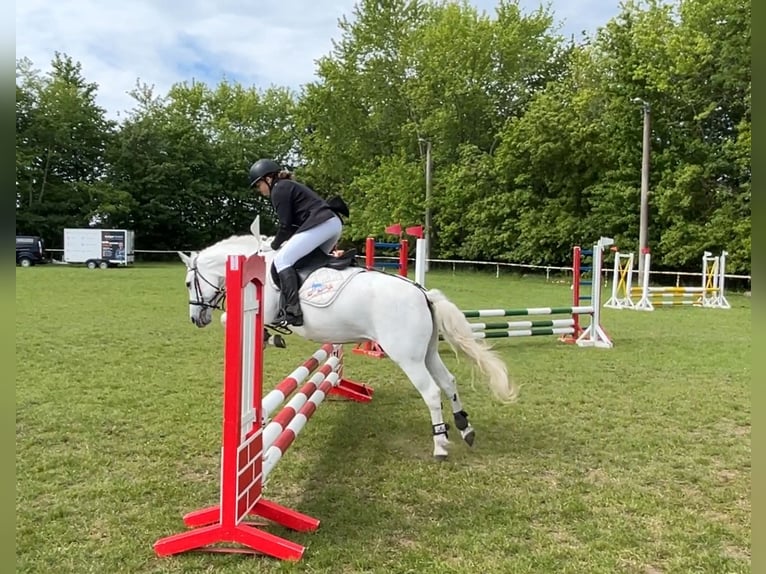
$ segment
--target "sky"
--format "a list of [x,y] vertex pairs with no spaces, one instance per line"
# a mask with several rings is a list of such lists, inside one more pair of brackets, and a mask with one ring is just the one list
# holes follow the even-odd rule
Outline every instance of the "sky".
[[[98,84],[97,103],[106,110],[108,117],[117,119],[134,105],[128,93],[139,82],[154,86],[155,94],[164,95],[173,84],[194,79],[213,86],[224,80],[265,89],[272,85],[288,87],[296,90],[315,79],[316,60],[332,51],[332,40],[341,38],[337,20],[343,16],[351,17],[356,0],[133,0],[129,2],[109,2],[101,0],[16,0],[16,58],[28,57],[37,69],[47,72],[56,51],[66,54],[81,63],[84,79]],[[619,13],[619,0],[550,0],[550,7],[561,34],[578,38],[583,31],[591,34]],[[496,4],[493,0],[470,0],[479,9],[493,16]],[[522,11],[529,14],[539,8],[540,0],[519,0]]]

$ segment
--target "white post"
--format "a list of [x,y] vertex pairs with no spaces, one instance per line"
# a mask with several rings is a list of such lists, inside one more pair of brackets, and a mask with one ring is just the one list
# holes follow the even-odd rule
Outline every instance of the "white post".
[[624,307],[631,308],[634,306],[632,299],[632,282],[634,259],[634,253],[631,252],[628,256],[628,270],[626,275],[625,288],[625,293],[624,298],[621,302]]
[[613,343],[600,325],[600,308],[602,261],[602,256],[604,248],[614,244],[614,239],[606,237],[601,237],[597,243],[593,247],[592,281],[591,298],[592,312],[590,324],[578,338],[576,342],[578,346],[593,346],[603,348],[609,348],[613,347]]
[[708,279],[707,272],[707,263],[709,259],[712,255],[712,253],[708,251],[704,251],[702,261],[703,265],[702,266],[702,277],[701,286],[704,294],[706,292]]
[[649,287],[650,265],[650,252],[646,251],[644,255],[644,260],[642,282],[642,295],[640,300],[633,308],[637,310],[653,311],[654,309],[649,297],[650,291]]
[[425,288],[426,256],[426,239],[422,238],[418,238],[416,241],[415,266],[415,282]]
[[618,288],[620,273],[620,255],[619,251],[616,251],[613,267],[613,276],[611,296],[604,305],[603,307],[619,309],[621,308],[618,297]]
[[424,237],[425,241],[424,248],[426,255],[424,259],[425,269],[427,272],[430,258],[430,240],[432,236],[431,210],[432,180],[432,172],[433,168],[432,161],[432,143],[429,138],[426,142],[426,168],[425,175],[426,193],[425,204],[426,208],[425,215],[425,230]]
[[713,256],[710,251],[704,251],[702,259],[702,293],[696,303],[700,303],[704,307],[710,307],[714,306],[717,298],[718,270],[718,258]]
[[724,250],[719,257],[718,274],[718,280],[717,303],[716,307],[726,309],[730,309],[731,307],[725,296],[724,286],[725,278],[725,260],[728,252]]

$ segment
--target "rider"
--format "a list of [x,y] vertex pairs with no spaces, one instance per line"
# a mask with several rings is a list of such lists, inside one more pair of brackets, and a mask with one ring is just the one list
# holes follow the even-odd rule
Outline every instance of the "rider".
[[343,224],[336,205],[332,206],[309,187],[294,180],[292,173],[284,169],[272,159],[260,159],[251,166],[249,173],[249,187],[257,189],[264,196],[270,198],[279,220],[279,228],[270,246],[277,252],[274,258],[274,265],[279,277],[281,293],[279,313],[276,320],[277,325],[303,326],[303,317],[299,301],[298,278],[294,263],[318,247],[329,255],[341,236]]

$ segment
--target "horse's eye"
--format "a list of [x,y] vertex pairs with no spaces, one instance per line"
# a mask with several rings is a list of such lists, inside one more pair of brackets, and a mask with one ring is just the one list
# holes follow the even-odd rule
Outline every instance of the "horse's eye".
[[188,281],[186,283],[186,288],[189,289],[191,288],[191,283],[192,282]]

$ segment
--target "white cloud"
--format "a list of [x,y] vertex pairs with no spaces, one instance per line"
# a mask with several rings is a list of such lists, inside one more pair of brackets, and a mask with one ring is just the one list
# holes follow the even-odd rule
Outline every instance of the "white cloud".
[[[98,101],[112,117],[133,106],[133,101],[127,94],[139,80],[155,87],[158,94],[163,94],[175,83],[197,79],[214,85],[223,78],[264,88],[270,85],[286,86],[296,89],[315,78],[316,60],[331,50],[332,40],[340,38],[337,20],[344,15],[350,17],[355,4],[354,0],[312,2],[307,0],[220,0],[213,2],[202,0],[135,0],[131,2],[25,0],[16,4],[16,57],[29,57],[37,68],[47,70],[56,50],[82,63],[84,79],[99,84]],[[617,1],[583,0],[556,0],[553,7],[557,21],[566,16],[565,31],[578,35],[581,28],[593,30],[618,12]],[[473,4],[492,13],[495,3],[488,0],[474,0]],[[521,0],[524,11],[533,11],[539,4]]]

